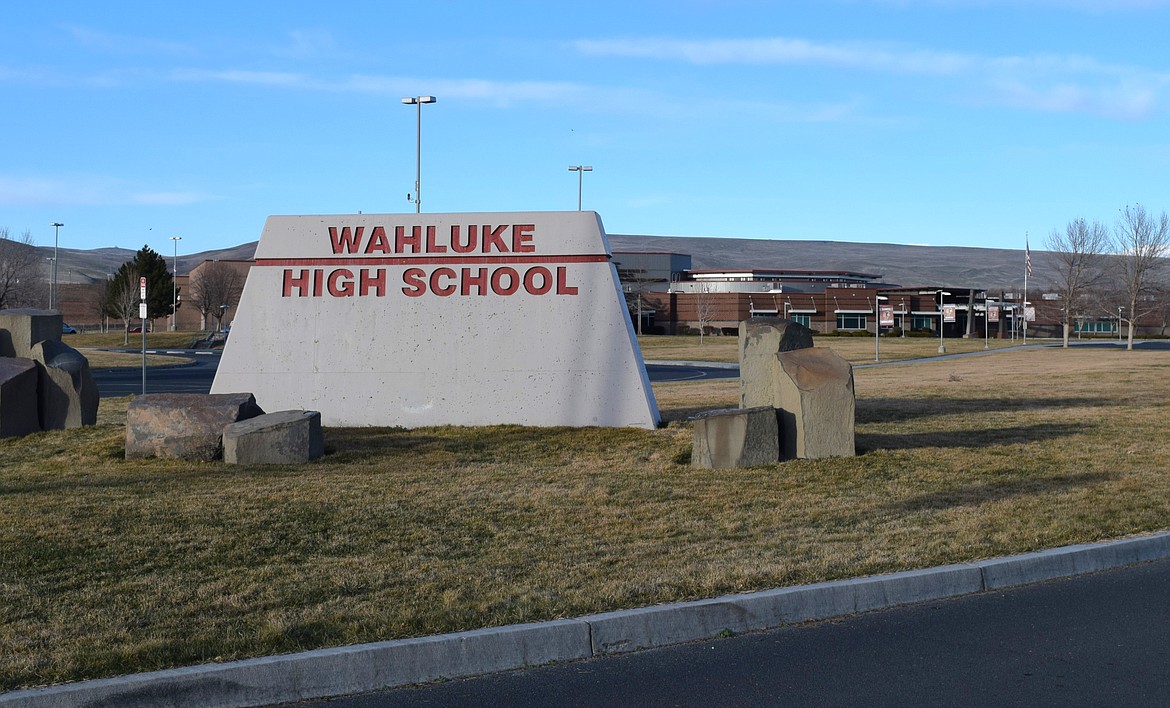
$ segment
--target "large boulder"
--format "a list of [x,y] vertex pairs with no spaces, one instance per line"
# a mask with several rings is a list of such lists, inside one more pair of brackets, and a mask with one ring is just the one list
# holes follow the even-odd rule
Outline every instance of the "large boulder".
[[777,365],[776,357],[779,352],[810,348],[814,346],[812,330],[791,320],[773,317],[752,317],[739,323],[741,407],[747,408],[763,405],[772,406],[779,395],[775,389],[775,369]]
[[324,447],[320,413],[316,411],[289,410],[266,414],[227,425],[223,431],[223,447],[224,461],[229,464],[299,464],[321,457],[324,453]]
[[783,459],[812,459],[835,456],[853,456],[855,452],[855,398],[852,365],[830,349],[820,348],[782,352],[777,355],[778,371],[775,382],[779,394],[775,405],[779,410],[781,447]]
[[0,437],[18,437],[41,430],[38,414],[37,392],[38,382],[38,367],[35,361],[21,358],[0,358]]
[[697,468],[716,469],[776,465],[779,460],[778,424],[776,411],[771,405],[746,409],[724,409],[708,411],[700,414],[694,420],[692,455],[691,465]]
[[153,457],[198,460],[214,460],[222,458],[222,440],[224,428],[230,424],[264,414],[251,393],[231,393],[227,394],[149,394],[135,397],[128,406],[125,440],[126,459]]
[[33,346],[39,342],[47,340],[60,341],[62,334],[62,317],[59,312],[47,310],[27,309],[0,310],[0,356],[9,357],[30,358]]
[[47,430],[71,428],[95,424],[99,402],[99,394],[92,377],[88,361],[81,353],[60,341],[50,339],[40,341],[33,345],[30,358],[40,364],[39,416],[42,429]]

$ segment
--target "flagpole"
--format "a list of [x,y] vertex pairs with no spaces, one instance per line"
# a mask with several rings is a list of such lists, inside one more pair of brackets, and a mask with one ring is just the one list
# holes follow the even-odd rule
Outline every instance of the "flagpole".
[[1026,234],[1025,257],[1025,268],[1022,307],[1024,316],[1022,325],[1023,339],[1022,344],[1027,345],[1027,321],[1026,317],[1027,303],[1028,279],[1031,271],[1030,254],[1030,250],[1027,231]]

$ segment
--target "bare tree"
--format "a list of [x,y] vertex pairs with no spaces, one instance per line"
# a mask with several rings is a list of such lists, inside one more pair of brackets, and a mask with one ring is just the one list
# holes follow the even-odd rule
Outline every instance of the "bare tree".
[[1148,213],[1142,205],[1125,206],[1121,213],[1121,217],[1114,231],[1114,247],[1118,254],[1114,261],[1117,282],[1128,305],[1128,327],[1127,350],[1132,350],[1136,322],[1144,315],[1153,310],[1155,300],[1152,296],[1156,277],[1163,266],[1163,258],[1170,247],[1170,220],[1164,210],[1158,217]]
[[217,321],[217,330],[222,329],[222,320],[226,310],[235,305],[242,291],[243,283],[239,273],[228,264],[217,261],[211,261],[198,268],[189,282],[190,295],[187,302],[193,305],[201,314],[201,328],[206,329],[208,314],[214,316]]
[[108,281],[106,287],[107,313],[123,321],[124,345],[128,345],[131,320],[139,314],[140,295],[139,284],[139,273],[132,261],[123,264],[112,280]]
[[31,234],[27,229],[18,240],[10,238],[8,227],[0,227],[0,309],[5,309],[36,306],[38,293],[42,291],[45,280],[38,252],[33,244]]
[[716,306],[715,298],[711,294],[710,286],[704,283],[695,294],[695,311],[700,333],[700,346],[704,341],[704,335],[707,327],[714,317]]
[[1076,311],[1089,290],[1099,283],[1103,277],[1102,256],[1110,244],[1110,236],[1107,228],[1099,222],[1088,223],[1081,217],[1067,223],[1064,231],[1053,230],[1047,239],[1048,258],[1053,262],[1057,277],[1054,287],[1064,303],[1062,315],[1063,347],[1068,348],[1071,324],[1076,316]]

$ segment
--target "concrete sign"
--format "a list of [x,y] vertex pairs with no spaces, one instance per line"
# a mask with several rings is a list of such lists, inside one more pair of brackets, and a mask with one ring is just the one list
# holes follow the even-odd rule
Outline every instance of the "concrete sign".
[[527,212],[519,213],[405,214],[268,217],[211,392],[251,392],[264,410],[306,409],[320,411],[325,426],[398,426],[519,424],[541,426],[656,426],[659,416],[598,214],[591,212]]

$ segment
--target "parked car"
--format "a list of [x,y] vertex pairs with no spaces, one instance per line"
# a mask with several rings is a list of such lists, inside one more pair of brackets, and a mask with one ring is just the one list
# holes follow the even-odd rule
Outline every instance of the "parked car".
[[75,334],[79,331],[74,327],[63,322],[62,327],[62,334]]

